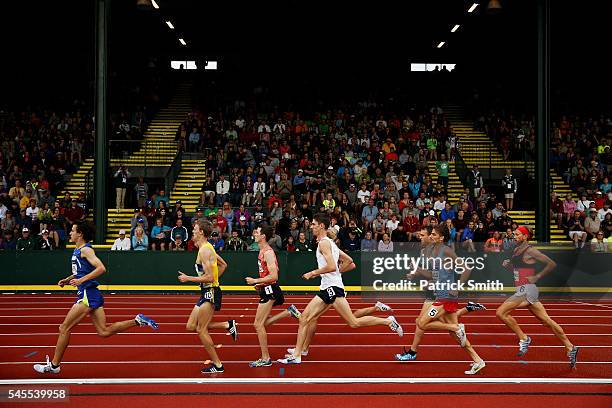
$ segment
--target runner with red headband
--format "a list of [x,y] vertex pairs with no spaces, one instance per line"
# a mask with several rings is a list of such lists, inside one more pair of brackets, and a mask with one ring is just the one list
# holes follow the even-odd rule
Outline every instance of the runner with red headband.
[[[538,297],[539,293],[536,282],[549,273],[556,267],[556,263],[551,259],[528,243],[531,234],[528,228],[521,226],[514,231],[514,238],[518,243],[513,252],[512,258],[504,260],[503,265],[506,269],[513,271],[516,293],[506,300],[496,311],[497,317],[519,336],[519,357],[524,356],[527,352],[532,339],[523,332],[515,319],[511,316],[511,312],[517,308],[526,307],[544,326],[549,327],[566,348],[571,369],[575,367],[579,348],[573,345],[564,332],[560,325],[550,318]],[[545,265],[540,271],[536,273],[537,263]]]

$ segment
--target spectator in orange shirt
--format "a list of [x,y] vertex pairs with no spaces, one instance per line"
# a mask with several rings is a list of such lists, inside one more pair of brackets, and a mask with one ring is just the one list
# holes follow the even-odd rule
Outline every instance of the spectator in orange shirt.
[[486,252],[501,252],[501,250],[503,246],[503,241],[501,238],[500,233],[499,231],[495,231],[492,237],[488,239],[485,243],[484,250]]

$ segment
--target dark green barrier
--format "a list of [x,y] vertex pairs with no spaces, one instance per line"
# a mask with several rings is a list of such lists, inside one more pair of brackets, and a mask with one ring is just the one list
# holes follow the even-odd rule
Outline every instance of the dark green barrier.
[[[177,279],[177,270],[194,275],[194,267],[195,253],[173,252],[125,252],[97,250],[97,254],[107,268],[107,273],[100,278],[101,284],[116,285],[180,285]],[[70,274],[70,263],[71,251],[4,252],[0,253],[0,285],[51,285]],[[544,252],[559,264],[552,273],[539,282],[540,286],[563,287],[561,286],[612,288],[612,258],[609,253],[597,253],[551,250]],[[282,252],[277,254],[280,271],[279,282],[284,286],[315,286],[319,283],[318,279],[307,281],[301,277],[304,273],[316,268],[316,259],[314,253],[292,253]],[[257,276],[257,252],[228,252],[221,255],[230,265],[220,281],[224,285],[245,285],[244,278],[248,276]],[[501,262],[508,257],[506,254],[487,254],[486,269],[473,273],[472,278],[479,281],[498,280],[507,285],[512,285],[512,274],[501,267]],[[349,286],[359,286],[363,277],[372,271],[360,271],[362,253],[352,254],[358,269],[343,275],[345,284]]]

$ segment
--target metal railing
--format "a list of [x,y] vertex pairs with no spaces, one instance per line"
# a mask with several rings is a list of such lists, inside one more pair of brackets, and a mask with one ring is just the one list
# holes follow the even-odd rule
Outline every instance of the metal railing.
[[179,151],[176,155],[172,163],[168,169],[166,173],[164,178],[165,184],[165,191],[168,192],[172,191],[172,189],[178,177],[178,176],[182,169],[183,152]]

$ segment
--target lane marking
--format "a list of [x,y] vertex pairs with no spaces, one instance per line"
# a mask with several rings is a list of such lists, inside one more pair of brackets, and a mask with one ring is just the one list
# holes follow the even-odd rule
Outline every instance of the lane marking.
[[[327,335],[336,336],[349,336],[372,335],[398,335],[390,331],[388,332],[316,332],[317,336]],[[195,334],[188,332],[147,332],[143,333],[133,332],[124,332],[115,334],[117,336],[136,336],[143,335],[147,336],[178,335],[187,335],[192,336]],[[58,336],[56,331],[51,333],[0,333],[0,336]],[[513,333],[476,333],[468,332],[468,337],[472,335],[477,336],[485,335],[498,336],[517,336]],[[572,333],[571,336],[612,336],[612,333]],[[273,335],[290,335],[295,336],[297,332],[270,333],[269,331],[268,336]],[[530,336],[556,336],[552,332],[550,333],[530,333]],[[94,332],[82,332],[74,333],[70,335],[84,335],[99,336]],[[448,332],[428,332],[427,335],[435,335],[448,336]],[[257,332],[240,332],[240,335],[250,335],[257,336]],[[404,332],[405,335],[413,335],[413,332]],[[210,333],[211,335],[220,334],[230,334],[228,333]]]
[[[202,349],[202,344],[177,344],[173,345],[161,344],[157,345],[153,344],[148,344],[132,345],[128,344],[112,345],[100,345],[89,344],[85,345],[69,345],[70,349],[79,348],[176,348],[187,348]],[[385,344],[383,345],[377,344],[319,344],[317,345],[311,345],[310,348],[319,348],[323,349],[330,348],[392,348],[401,347],[401,345],[393,344]],[[38,348],[55,348],[55,345],[0,345],[0,349]],[[419,345],[419,348],[448,348],[459,349],[457,344],[429,344],[425,345]],[[260,348],[260,344],[248,344],[244,345],[234,344],[223,345],[223,348]],[[517,345],[487,345],[477,344],[477,348],[494,348],[498,349],[503,348],[517,348]],[[566,348],[562,345],[530,345],[530,348]],[[612,344],[608,345],[580,345],[580,348],[612,348]],[[296,344],[288,344],[284,345],[269,345],[268,348],[285,348],[294,347]]]
[[[361,363],[368,364],[394,364],[408,365],[430,363],[455,364],[471,364],[472,360],[414,360],[409,363],[391,360],[310,360],[303,362],[307,364],[315,363],[320,364],[348,364],[346,363],[357,364]],[[164,360],[136,361],[62,361],[62,364],[79,365],[101,364],[108,365],[117,364],[121,365],[128,364],[195,364],[202,365],[202,359],[196,360],[176,360],[168,361]],[[525,364],[522,360],[507,361],[487,360],[487,365],[492,364]],[[559,364],[568,365],[568,360],[561,361],[530,361],[529,364]],[[0,365],[31,365],[32,361],[17,361],[15,362],[0,362]],[[610,361],[579,361],[579,365],[588,364],[612,364]],[[224,361],[223,364],[248,364],[252,360],[238,360],[236,361]]]

